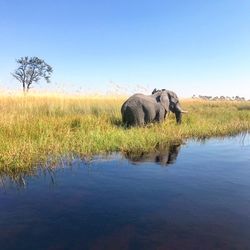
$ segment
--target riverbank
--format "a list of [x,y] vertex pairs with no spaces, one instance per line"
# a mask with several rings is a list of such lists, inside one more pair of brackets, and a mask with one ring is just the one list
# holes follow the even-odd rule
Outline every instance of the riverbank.
[[138,153],[153,150],[171,142],[180,142],[188,138],[208,138],[214,136],[232,135],[250,129],[250,102],[181,100],[182,108],[190,112],[184,116],[182,125],[176,125],[174,115],[170,114],[163,124],[150,124],[145,127],[126,129],[122,126],[120,108],[126,97],[100,97],[46,96],[11,96],[3,95],[0,99],[0,171],[17,171],[23,169],[31,169],[35,166],[44,164],[49,161],[51,165],[63,158],[85,157],[91,155],[115,151]]

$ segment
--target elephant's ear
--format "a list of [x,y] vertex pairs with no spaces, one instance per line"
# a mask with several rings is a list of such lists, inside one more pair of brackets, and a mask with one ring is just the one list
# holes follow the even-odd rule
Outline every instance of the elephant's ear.
[[167,93],[168,92],[163,91],[161,94],[159,100],[160,98],[160,102],[162,106],[163,106],[166,111],[169,111],[169,97]]
[[177,95],[172,91],[167,91],[168,97],[169,97],[169,101],[175,104],[179,101]]
[[158,89],[157,91],[156,87],[152,92],[152,95],[159,91]]

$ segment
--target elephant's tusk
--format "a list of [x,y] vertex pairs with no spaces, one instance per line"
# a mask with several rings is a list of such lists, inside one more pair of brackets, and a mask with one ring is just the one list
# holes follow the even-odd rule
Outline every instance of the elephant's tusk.
[[188,111],[181,110],[181,113],[188,113]]

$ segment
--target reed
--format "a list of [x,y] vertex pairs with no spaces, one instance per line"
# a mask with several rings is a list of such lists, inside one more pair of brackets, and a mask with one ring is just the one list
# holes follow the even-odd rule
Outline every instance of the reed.
[[207,138],[215,136],[223,136],[236,134],[243,131],[248,131],[250,127],[250,102],[246,102],[182,100],[182,107],[190,112],[184,116],[182,125],[176,125],[174,115],[170,114],[163,124],[150,124],[146,126],[127,129],[122,126],[120,108],[126,97],[98,96],[93,97],[79,96],[49,95],[30,95],[26,96],[20,95],[11,96],[3,94],[0,98],[0,172],[12,172],[29,170],[39,166],[55,165],[61,159],[71,159],[75,157],[83,157],[115,151],[128,152],[146,152],[173,142],[180,142],[188,138]]

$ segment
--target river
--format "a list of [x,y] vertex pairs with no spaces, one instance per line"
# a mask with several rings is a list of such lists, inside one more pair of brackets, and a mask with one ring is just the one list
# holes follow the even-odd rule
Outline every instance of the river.
[[1,176],[0,197],[0,249],[110,249],[232,249],[250,249],[250,135],[239,135],[239,136],[201,141],[191,140],[182,145],[172,145],[165,149],[156,153],[146,154],[137,156],[123,155],[118,153],[103,157],[98,156],[89,161],[76,160],[69,164],[62,164],[53,170],[47,171],[41,169],[30,175],[24,175],[14,181],[7,176]]

